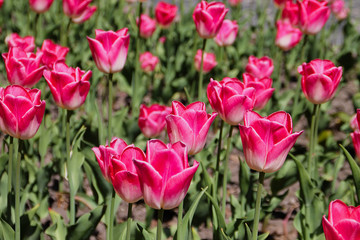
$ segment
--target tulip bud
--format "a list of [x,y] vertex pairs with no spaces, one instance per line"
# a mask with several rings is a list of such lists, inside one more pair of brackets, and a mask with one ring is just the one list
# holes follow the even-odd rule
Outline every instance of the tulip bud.
[[29,0],[30,8],[37,13],[43,13],[47,11],[51,6],[54,0]]
[[165,117],[171,112],[171,108],[169,107],[157,104],[154,104],[149,107],[141,103],[140,108],[138,124],[140,129],[146,138],[158,137],[165,127],[166,123]]
[[158,2],[158,3],[155,8],[155,17],[157,22],[161,27],[165,28],[169,27],[175,18],[178,10],[177,6],[164,2]]
[[[216,58],[215,54],[206,52],[204,53],[203,68],[203,73],[207,73],[209,72],[217,65]],[[195,69],[198,71],[200,71],[201,66],[202,50],[199,49],[196,54],[194,60]]]
[[250,56],[248,60],[248,64],[246,66],[245,71],[250,74],[257,78],[261,79],[265,77],[269,77],[270,78],[272,73],[274,69],[273,63],[272,59],[266,56],[262,57],[263,58],[258,58],[254,56]]
[[330,10],[327,6],[327,1],[307,0],[300,1],[298,0],[297,2],[299,10],[299,26],[303,33],[311,35],[317,34],[323,27],[328,19],[330,15]]
[[286,20],[283,21],[279,20],[276,24],[277,30],[277,34],[275,40],[275,44],[280,48],[285,51],[289,50],[296,46],[300,41],[302,37],[302,33],[300,29],[296,28],[295,28]]
[[139,28],[139,24],[141,21],[140,30],[140,36],[144,38],[148,38],[151,37],[156,29],[156,21],[145,14],[142,14],[141,13],[140,22],[138,18],[137,21],[136,21]]
[[233,44],[235,42],[238,31],[238,25],[236,21],[226,20],[224,20],[220,29],[214,40],[218,46],[229,46]]
[[66,16],[67,16],[75,23],[82,23],[86,21],[94,14],[98,7],[94,6],[89,6],[89,4],[93,1],[91,0],[63,0],[63,10]]
[[155,68],[159,62],[159,58],[158,57],[153,55],[149,52],[145,52],[145,53],[140,54],[139,59],[141,65],[141,69],[145,72],[148,73],[153,72]]

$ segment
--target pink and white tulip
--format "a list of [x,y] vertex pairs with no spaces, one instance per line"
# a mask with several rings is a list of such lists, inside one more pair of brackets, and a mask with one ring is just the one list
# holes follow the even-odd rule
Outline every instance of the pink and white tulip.
[[46,66],[47,68],[52,69],[55,62],[59,60],[65,60],[65,58],[68,52],[69,52],[69,48],[61,46],[62,45],[55,44],[52,40],[46,39],[43,43],[41,49],[42,54],[43,52],[43,56],[41,60],[42,64]]
[[29,36],[21,37],[16,33],[12,33],[5,38],[5,42],[7,45],[9,49],[15,47],[21,48],[23,51],[28,52],[33,52],[33,51],[35,48],[35,40],[33,36]]
[[133,160],[138,173],[139,178],[144,200],[147,205],[155,209],[172,209],[178,206],[184,199],[190,185],[192,179],[199,165],[198,161],[194,161],[194,165],[190,167],[188,163],[188,159],[186,147],[183,143],[179,142],[167,145],[159,140],[151,140],[147,142],[146,161],[142,161],[135,159]]
[[179,141],[183,142],[187,146],[188,154],[194,155],[200,152],[204,147],[206,142],[206,138],[210,127],[212,123],[217,115],[217,113],[207,114],[206,109],[205,103],[201,102],[194,102],[187,106],[185,106],[181,103],[177,101],[172,101],[172,113],[166,117],[167,129],[170,143],[175,143]]
[[26,52],[19,48],[15,47],[14,48],[10,48],[9,52],[2,54],[3,59],[4,59],[7,76],[8,81],[12,84],[20,85],[24,87],[30,88],[34,86],[41,78],[45,67],[44,66],[40,67],[42,56],[41,51],[36,54],[30,52]]
[[267,117],[262,117],[257,113],[249,110],[244,117],[244,125],[239,125],[241,138],[246,162],[250,168],[259,172],[271,173],[280,169],[286,159],[288,153],[295,143],[302,131],[293,133],[292,122],[291,116],[287,113],[282,111],[276,112]]
[[328,218],[324,215],[322,219],[322,224],[326,240],[351,240],[360,239],[360,206],[355,207],[351,206],[347,206],[345,203],[340,200],[335,200],[330,203],[329,207]]
[[272,73],[274,69],[273,63],[272,59],[266,56],[259,58],[258,58],[254,56],[250,56],[248,60],[248,62],[245,69],[246,73],[248,73],[252,75],[257,78],[261,79],[265,77],[269,77],[270,78]]
[[[204,53],[203,68],[203,73],[207,73],[209,72],[217,65],[216,58],[215,54],[206,52]],[[201,66],[202,50],[199,49],[196,54],[194,58],[194,62],[195,68],[197,71],[200,71]]]
[[86,72],[81,70],[78,67],[75,69],[67,66],[64,61],[59,61],[54,64],[53,70],[44,70],[44,77],[47,82],[55,102],[58,106],[65,109],[72,110],[79,108],[85,101],[88,93],[90,89],[90,85],[89,80],[92,75],[91,71]]
[[156,21],[145,14],[141,14],[140,20],[138,19],[137,18],[137,23],[138,27],[140,23],[140,36],[144,38],[148,38],[152,36],[156,29]]
[[337,67],[329,60],[325,60],[315,59],[308,63],[304,63],[298,67],[298,72],[302,75],[301,84],[302,90],[306,98],[311,102],[315,104],[321,104],[326,102],[330,100],[334,95],[340,82],[342,75],[342,67]]
[[271,88],[272,84],[272,79],[267,77],[260,79],[256,78],[250,74],[244,73],[243,76],[243,81],[246,88],[250,88],[251,87],[255,89],[254,106],[254,110],[260,110],[264,108],[267,103],[270,99],[275,89]]
[[5,88],[0,88],[0,128],[4,133],[16,138],[22,139],[23,140],[32,138],[38,130],[42,121],[45,110],[45,102],[40,99],[41,95],[41,91],[38,89],[30,89],[24,88],[18,85],[10,85]]
[[98,7],[94,6],[89,6],[89,4],[93,1],[91,0],[63,0],[63,10],[66,16],[67,16],[75,23],[82,23],[86,21],[94,14]]
[[159,62],[159,58],[157,56],[151,55],[153,54],[149,52],[145,52],[141,54],[140,54],[139,58],[140,64],[141,69],[146,73],[154,72],[155,68]]
[[30,8],[37,13],[43,13],[47,11],[48,11],[52,4],[54,0],[29,0]]
[[334,13],[335,17],[339,20],[342,20],[346,18],[347,17],[350,10],[345,5],[345,1],[343,0],[334,0],[331,4],[330,9],[331,7],[331,11]]
[[112,156],[110,168],[111,168],[111,181],[116,192],[123,200],[129,203],[133,203],[139,201],[143,196],[140,185],[139,177],[134,164],[133,159],[135,159],[138,161],[145,161],[146,158],[144,153],[141,149],[136,147],[132,145],[128,145],[130,146],[125,147],[121,153],[116,154]]
[[177,14],[177,10],[178,10],[177,6],[175,5],[160,1],[156,6],[155,9],[155,15],[156,21],[160,26],[164,28],[168,28],[174,20]]
[[301,30],[302,30],[304,34],[314,35],[318,33],[323,27],[327,21],[330,15],[330,10],[328,6],[326,1],[309,0],[305,0],[301,1],[298,0],[297,2],[299,9],[299,26]]
[[292,26],[289,21],[285,20],[280,20],[276,22],[277,32],[275,40],[275,44],[280,48],[285,51],[287,51],[291,49],[297,45],[301,40],[302,38],[302,34],[301,30]]
[[200,1],[195,8],[193,14],[193,19],[198,33],[201,38],[206,38],[206,39],[215,37],[219,31],[225,17],[228,11],[228,10],[222,2],[213,2],[209,3],[205,1]]
[[241,81],[235,78],[225,78],[219,82],[215,80],[211,79],[209,84],[207,88],[207,96],[212,109],[218,113],[221,119],[222,119],[227,123],[231,125],[236,125],[242,122],[245,112],[253,109],[254,103],[255,94],[255,90],[253,87],[247,88],[245,86]]
[[227,20],[228,19],[224,20],[220,29],[218,33],[214,39],[217,45],[220,46],[229,46],[231,45],[235,42],[238,31],[238,25],[236,21],[234,20],[235,21]]
[[125,64],[127,56],[130,39],[129,33],[127,28],[123,28],[116,32],[112,31],[95,30],[95,39],[87,37],[92,55],[94,60],[97,67],[101,72],[108,73],[113,73],[120,72],[123,68]]
[[170,114],[172,108],[158,104],[154,104],[148,107],[146,105],[142,104],[140,106],[139,118],[138,121],[138,125],[141,131],[144,135],[145,137],[150,138],[156,137],[160,135],[160,133],[164,130],[166,123],[166,116]]

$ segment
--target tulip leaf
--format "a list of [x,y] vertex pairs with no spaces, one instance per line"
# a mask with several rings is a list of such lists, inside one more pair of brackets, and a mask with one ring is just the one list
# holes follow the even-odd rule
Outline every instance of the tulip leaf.
[[69,184],[72,184],[72,186],[71,190],[75,192],[76,193],[77,192],[79,187],[82,182],[82,177],[83,179],[81,168],[83,164],[85,156],[80,152],[76,151],[74,151],[71,156],[70,163],[69,162],[68,172]]
[[224,229],[226,228],[226,224],[223,216],[216,200],[211,196],[210,195],[209,193],[205,191],[206,196],[208,197],[211,202],[213,207],[214,207],[216,215],[216,219],[217,218],[220,229]]
[[298,179],[297,175],[297,171],[295,163],[292,161],[285,161],[284,165],[280,168],[280,170],[276,172],[276,174],[274,178],[272,178],[270,186],[271,186],[271,190],[273,195],[277,195],[278,192],[291,185],[295,183]]
[[136,226],[138,230],[142,235],[145,240],[151,240],[155,239],[155,238],[154,234],[149,232],[142,226],[138,223],[137,222]]
[[239,227],[243,222],[245,218],[238,218],[236,219],[227,225],[226,230],[226,234],[229,236],[233,236],[236,231],[237,231]]
[[347,150],[340,144],[341,149],[343,150],[347,158],[352,172],[352,177],[353,175],[354,182],[356,189],[357,201],[357,205],[359,205],[360,201],[360,169],[359,167],[353,158]]
[[80,145],[83,138],[84,134],[86,130],[86,127],[85,126],[81,126],[81,127],[77,133],[76,134],[72,142],[72,151],[78,151],[76,150],[80,149]]
[[[206,186],[208,187],[212,186],[212,182],[209,174],[207,171],[205,166],[204,165],[203,161],[199,161],[201,168],[202,172],[201,172],[203,175]],[[209,192],[211,189],[210,187]]]
[[83,215],[79,218],[75,224],[68,227],[68,233],[69,233],[66,237],[66,239],[71,240],[69,239],[73,240],[88,239],[98,224],[105,212],[106,208],[104,205],[102,205],[89,212]]
[[267,232],[265,233],[264,233],[259,236],[258,235],[258,240],[265,240],[269,235],[269,233]]
[[248,239],[252,239],[252,232],[249,227],[247,223],[245,223],[246,232],[247,238]]
[[52,221],[53,223],[51,226],[46,229],[45,233],[51,237],[56,240],[64,240],[67,234],[67,229],[63,220],[60,214],[51,209],[49,209],[49,213]]
[[10,225],[1,218],[0,219],[0,238],[6,240],[11,240],[15,239],[15,233],[13,229],[12,229]]

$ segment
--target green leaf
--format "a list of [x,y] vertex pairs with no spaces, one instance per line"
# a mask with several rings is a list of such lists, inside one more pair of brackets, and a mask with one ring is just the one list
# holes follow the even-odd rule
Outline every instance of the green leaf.
[[76,151],[73,151],[71,157],[69,165],[69,168],[67,169],[68,173],[69,183],[73,185],[71,189],[76,193],[77,192],[79,187],[82,183],[83,179],[81,168],[83,164],[85,156],[80,152]]
[[220,229],[224,229],[226,228],[226,224],[223,216],[222,215],[222,214],[217,202],[214,199],[209,193],[205,191],[206,192],[204,192],[211,202],[213,207],[214,207],[216,215],[216,217],[218,221]]
[[245,223],[246,232],[247,238],[248,239],[252,239],[252,233],[247,223]]
[[10,225],[1,218],[0,219],[0,233],[1,239],[7,240],[11,240],[15,239],[15,233],[13,229],[12,229]]
[[49,209],[49,213],[52,221],[53,223],[51,226],[46,229],[45,233],[51,237],[56,240],[64,240],[67,234],[67,229],[63,220],[60,214],[51,209]]
[[138,230],[142,235],[145,240],[153,240],[155,239],[155,235],[154,234],[149,232],[142,226],[138,223],[137,222],[136,226]]
[[351,168],[355,186],[356,188],[357,201],[357,205],[359,205],[360,203],[360,169],[359,167],[353,158],[347,150],[340,144],[341,149],[343,150],[347,158]]
[[106,208],[104,205],[101,205],[96,208],[90,212],[83,215],[79,218],[75,224],[68,227],[68,233],[66,237],[67,240],[75,240],[88,239],[92,233],[95,229],[105,212]]

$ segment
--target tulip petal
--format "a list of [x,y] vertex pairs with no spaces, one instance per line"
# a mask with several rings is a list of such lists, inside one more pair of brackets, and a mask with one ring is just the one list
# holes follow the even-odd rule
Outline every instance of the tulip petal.
[[138,176],[137,174],[127,171],[121,171],[116,173],[112,181],[113,186],[118,195],[124,200],[129,203],[133,203],[136,202],[142,198],[142,193]]
[[346,240],[341,236],[340,236],[338,232],[331,224],[326,218],[324,214],[322,221],[323,228],[326,240]]

